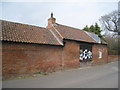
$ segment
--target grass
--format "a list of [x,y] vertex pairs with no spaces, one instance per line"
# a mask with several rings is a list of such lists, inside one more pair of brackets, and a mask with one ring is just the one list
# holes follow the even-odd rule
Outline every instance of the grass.
[[46,75],[48,75],[48,73],[44,72],[37,72],[34,74]]

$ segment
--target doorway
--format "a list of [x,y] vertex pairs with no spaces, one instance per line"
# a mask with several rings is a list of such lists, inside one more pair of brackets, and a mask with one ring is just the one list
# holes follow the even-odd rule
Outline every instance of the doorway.
[[82,67],[91,66],[92,62],[92,46],[90,45],[80,45],[80,67]]

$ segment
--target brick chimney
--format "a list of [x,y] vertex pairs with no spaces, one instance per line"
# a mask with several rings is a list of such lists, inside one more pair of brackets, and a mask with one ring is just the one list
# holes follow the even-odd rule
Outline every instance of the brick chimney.
[[51,13],[51,16],[48,20],[48,24],[47,28],[51,28],[53,25],[54,24],[56,23],[56,18],[53,17],[53,13]]

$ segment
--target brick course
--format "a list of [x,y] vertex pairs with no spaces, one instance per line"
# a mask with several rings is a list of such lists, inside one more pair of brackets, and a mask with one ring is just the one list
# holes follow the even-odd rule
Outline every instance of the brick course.
[[63,49],[63,53],[64,65],[65,65],[64,68],[68,68],[79,67],[80,64],[79,59],[79,50],[80,48],[78,43],[74,41],[65,41],[65,45]]
[[[93,57],[92,60],[92,64],[94,65],[102,63],[107,63],[108,57],[107,45],[95,44],[94,44],[92,48]],[[102,58],[100,58],[102,59],[98,58],[98,51],[101,51],[102,53]]]
[[23,74],[39,72],[48,72],[55,69],[60,69],[62,56],[62,47],[60,46],[54,46],[34,44],[27,44],[17,43],[3,42],[2,45],[3,43],[2,58],[2,62],[3,68],[2,66],[3,72],[3,76],[7,76],[15,74]]
[[[80,45],[82,45],[82,43],[79,43],[75,41],[65,40],[64,41],[64,46],[55,46],[51,45],[33,44],[22,43],[4,42],[2,44],[2,61],[3,77],[8,77],[11,75],[26,74],[30,74],[38,72],[49,72],[55,70],[67,69],[72,68],[76,68],[80,66],[79,56],[80,52]],[[92,49],[93,56],[92,60],[92,64],[95,65],[99,63],[107,63],[107,47],[108,46],[104,45],[93,44]],[[99,48],[102,52],[102,58],[100,59],[98,59],[98,54]]]
[[23,74],[27,74],[39,72],[49,72],[55,70],[59,70],[63,69],[74,68],[79,67],[79,44],[74,41],[65,41],[65,45],[64,48],[61,46],[42,45],[38,44],[28,44],[22,43],[4,42],[2,43],[3,47],[2,48],[2,62],[3,68],[2,66],[3,71],[3,75],[4,77],[12,75]]
[[[57,70],[64,69],[79,67],[80,65],[79,56],[80,58],[80,46],[85,44],[88,48],[89,44],[92,49],[93,56],[92,60],[93,64],[94,65],[98,63],[107,63],[107,46],[102,44],[107,44],[101,40],[101,44],[99,44],[99,42],[94,40],[90,33],[89,32],[89,36],[85,31],[67,26],[56,23],[56,19],[52,16],[54,15],[52,13],[51,16],[48,20],[48,24],[47,28],[43,28],[36,26],[29,25],[11,22],[2,20],[2,30],[3,36],[2,34],[1,40],[3,41],[2,45],[3,43],[2,49],[0,46],[0,50],[2,50],[2,62],[3,76],[6,77],[12,75],[23,74],[27,74],[39,72],[49,72],[53,70]],[[102,53],[102,58],[98,60],[98,53],[99,49]]]
[[108,62],[112,61],[119,60],[120,56],[120,55],[108,55]]

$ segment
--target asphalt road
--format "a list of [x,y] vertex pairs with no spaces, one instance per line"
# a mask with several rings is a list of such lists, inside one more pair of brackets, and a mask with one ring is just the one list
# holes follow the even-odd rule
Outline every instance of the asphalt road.
[[7,81],[3,81],[3,88],[118,88],[118,61],[116,61],[108,64],[97,66],[90,67],[84,68],[75,69],[62,71],[56,72],[52,74],[45,76],[30,78],[25,79],[11,80]]

